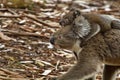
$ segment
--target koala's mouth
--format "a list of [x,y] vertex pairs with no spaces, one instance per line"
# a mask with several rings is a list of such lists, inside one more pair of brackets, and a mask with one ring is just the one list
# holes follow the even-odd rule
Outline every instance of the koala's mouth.
[[58,46],[60,45],[54,44],[54,46],[56,49],[60,49],[62,47]]
[[54,47],[58,49],[66,49],[71,50],[72,48],[73,47],[69,44],[55,44]]

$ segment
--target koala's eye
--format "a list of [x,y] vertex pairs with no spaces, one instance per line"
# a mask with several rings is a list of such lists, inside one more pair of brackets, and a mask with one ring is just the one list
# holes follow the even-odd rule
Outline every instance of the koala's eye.
[[59,23],[61,26],[65,26],[65,21],[64,20],[60,20]]
[[60,35],[59,34],[58,39],[61,39],[64,38]]

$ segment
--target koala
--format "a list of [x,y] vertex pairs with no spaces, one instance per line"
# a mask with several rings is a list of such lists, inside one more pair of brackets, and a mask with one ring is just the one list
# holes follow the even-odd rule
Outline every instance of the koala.
[[120,20],[113,17],[109,15],[102,14],[92,13],[83,13],[76,9],[71,9],[68,13],[63,16],[62,17],[59,22],[60,25],[63,26],[69,25],[74,23],[75,19],[80,20],[78,19],[82,19],[78,16],[82,16],[86,18],[89,22],[90,23],[95,23],[99,25],[100,25],[101,29],[101,32],[104,32],[111,29],[112,28],[116,29],[120,29],[120,25],[119,27],[120,23]]
[[50,40],[51,44],[52,44],[56,47],[71,50],[76,54],[77,59],[77,63],[64,74],[53,80],[93,80],[95,79],[95,75],[99,70],[99,69],[103,63],[104,64],[103,79],[104,80],[115,80],[115,74],[120,68],[120,30],[118,29],[110,29],[106,31],[103,33],[101,33],[102,28],[99,23],[94,22],[90,22],[87,18],[83,16],[79,16],[78,21],[77,18],[75,18],[72,24],[68,24],[61,28],[53,34]]

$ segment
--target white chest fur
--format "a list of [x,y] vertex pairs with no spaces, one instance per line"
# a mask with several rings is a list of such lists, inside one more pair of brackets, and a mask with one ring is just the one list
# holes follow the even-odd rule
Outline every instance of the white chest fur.
[[79,41],[75,41],[77,42],[73,45],[72,50],[73,51],[76,58],[77,60],[80,52],[81,52],[82,48],[80,47],[80,43],[82,43],[78,40]]

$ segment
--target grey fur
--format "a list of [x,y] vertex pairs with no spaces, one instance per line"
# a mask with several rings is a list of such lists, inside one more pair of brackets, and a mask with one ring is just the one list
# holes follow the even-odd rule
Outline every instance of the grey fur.
[[[93,36],[88,40],[87,40],[85,45],[81,48],[80,46],[74,45],[77,41],[81,42],[80,39],[76,39],[72,37],[70,38],[69,39],[69,40],[73,39],[71,40],[73,41],[69,41],[69,47],[73,48],[73,45],[79,49],[73,49],[74,52],[78,52],[80,48],[81,49],[83,50],[78,54],[78,58],[77,62],[68,72],[57,79],[58,80],[83,80],[91,78],[99,69],[99,66],[100,68],[101,64],[105,64],[104,74],[103,80],[114,80],[114,74],[119,68],[120,70],[120,30],[114,29],[110,29],[112,30],[107,31],[104,33],[99,33]],[[72,30],[73,26],[67,26],[65,29],[65,27],[56,32],[53,36],[55,39],[55,43],[56,41],[58,46],[59,44],[59,39],[56,38],[56,37],[56,33],[58,37],[59,35],[60,34],[65,34],[63,35],[64,38],[62,39],[66,40],[67,39],[65,35],[67,35],[70,33],[68,32],[73,32]],[[67,29],[67,27],[71,29],[66,30],[68,31],[63,32],[63,30]],[[60,44],[60,45],[65,46],[64,42],[63,44]],[[72,34],[76,35],[74,33]],[[111,71],[111,73],[108,72]]]

